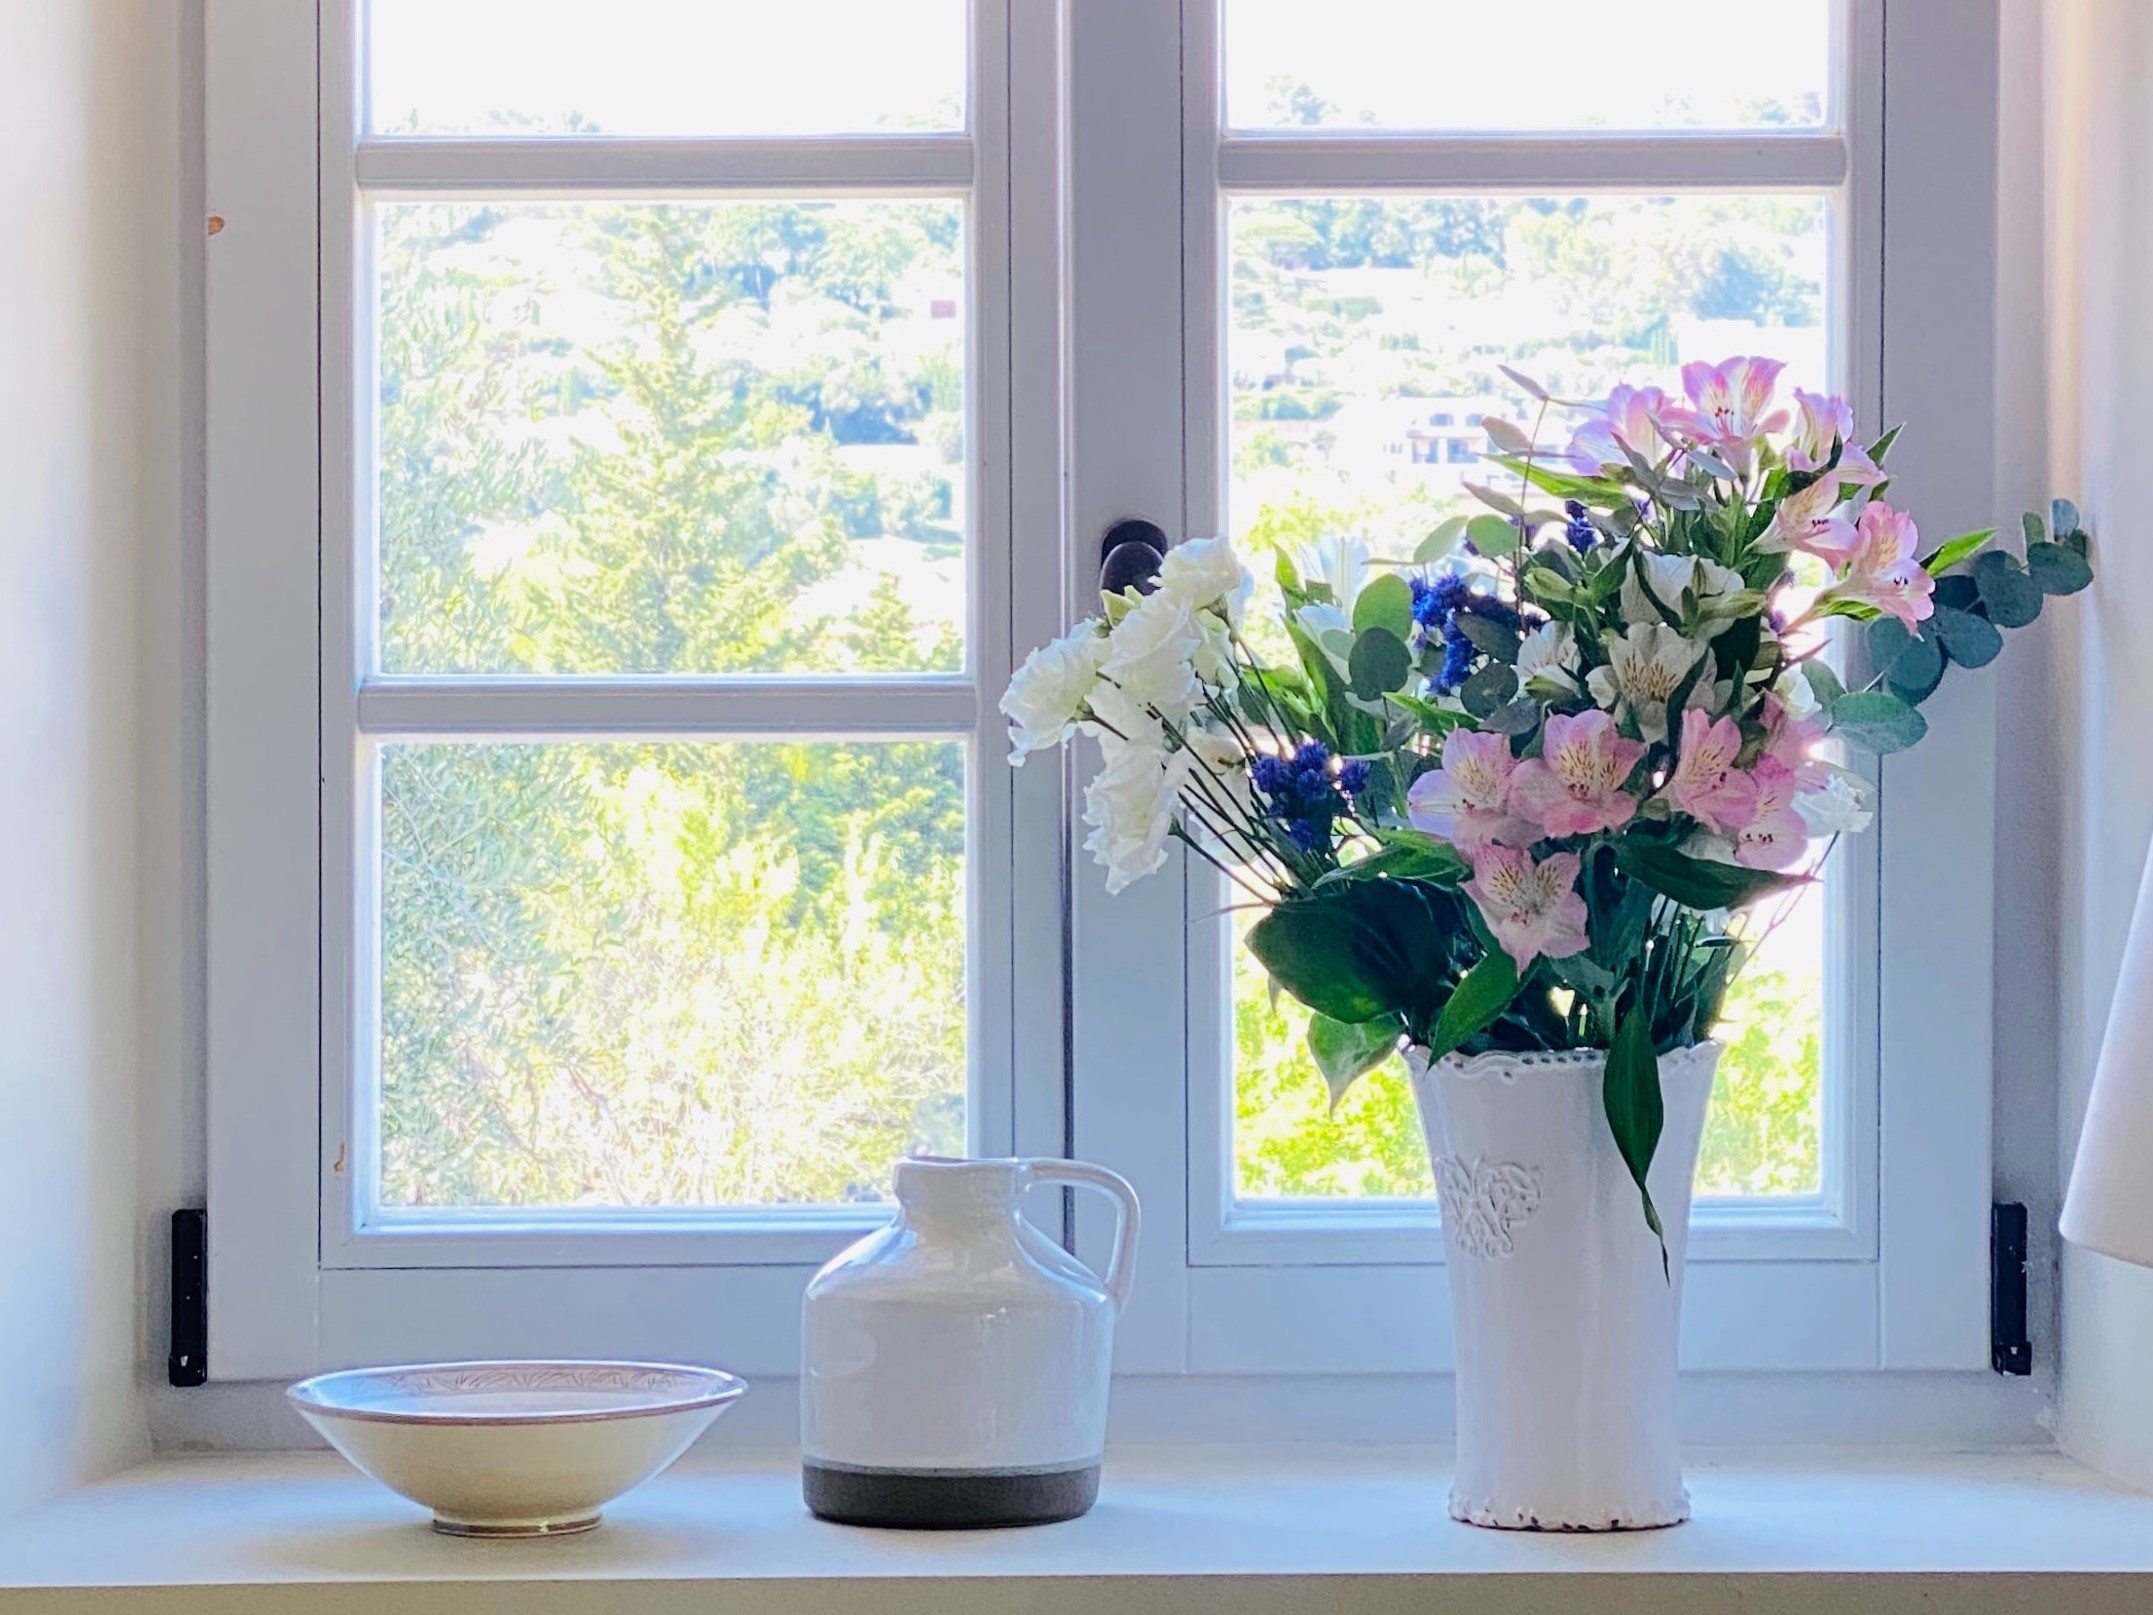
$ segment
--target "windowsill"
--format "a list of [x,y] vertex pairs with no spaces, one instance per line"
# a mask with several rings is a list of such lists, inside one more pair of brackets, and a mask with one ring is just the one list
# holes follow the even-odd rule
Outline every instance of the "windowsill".
[[[1425,1608],[1429,1578],[1491,1610],[1540,1607],[1549,1576],[1622,1575],[1625,1593],[1662,1614],[1729,1607],[1728,1577],[1855,1577],[1833,1588],[1835,1610],[1901,1609],[1942,1593],[1955,1612],[2028,1608],[2029,1577],[2052,1597],[2064,1576],[2090,1597],[2144,1598],[2153,1566],[2153,1501],[2053,1454],[1806,1453],[1716,1457],[1692,1468],[1695,1520],[1678,1530],[1607,1537],[1510,1534],[1457,1526],[1444,1517],[1443,1455],[1429,1450],[1321,1448],[1125,1449],[1111,1458],[1102,1502],[1085,1520],[1027,1531],[912,1535],[828,1527],[802,1511],[793,1465],[770,1456],[684,1466],[615,1504],[603,1529],[586,1537],[522,1544],[456,1542],[429,1533],[422,1514],[323,1453],[165,1458],[0,1525],[0,1610],[53,1607],[22,1590],[126,1586],[170,1593],[131,1601],[131,1610],[362,1609],[371,1583],[396,1615],[513,1607],[529,1615],[573,1608],[684,1610],[693,1584],[724,1582],[731,1615],[799,1607],[808,1592],[816,1609],[955,1612],[1004,1606],[1021,1580],[1027,1609],[1079,1611],[1101,1602],[1088,1577],[1126,1578],[1111,1598],[1117,1611]],[[1810,1607],[1814,1586],[1789,1595],[1788,1607]],[[1326,1578],[1319,1597],[1301,1578]]]

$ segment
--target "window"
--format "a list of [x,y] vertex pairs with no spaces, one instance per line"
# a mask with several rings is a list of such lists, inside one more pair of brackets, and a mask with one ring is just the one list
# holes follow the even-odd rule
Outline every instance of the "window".
[[[1569,93],[1520,97],[1503,74],[1424,71],[1426,61],[1502,57],[1514,24],[1451,1],[823,0],[781,7],[686,0],[336,0],[234,0],[212,21],[211,183],[228,227],[211,257],[211,752],[212,1372],[262,1378],[365,1357],[567,1351],[718,1356],[750,1372],[790,1372],[800,1283],[880,1212],[890,1162],[912,1149],[1082,1154],[1131,1174],[1147,1199],[1144,1271],[1119,1349],[1132,1372],[1397,1371],[1446,1363],[1427,1172],[1401,1083],[1379,1073],[1335,1117],[1195,871],[1108,899],[1069,838],[1069,781],[1048,762],[1005,768],[994,706],[1014,656],[1085,609],[1105,528],[1130,514],[1263,547],[1361,536],[1382,556],[1464,505],[1485,417],[1526,418],[1499,361],[1539,371],[1566,397],[1726,351],[1775,351],[1875,419],[1918,418],[1899,460],[1910,498],[1972,497],[1989,382],[1939,311],[1988,307],[1976,219],[1914,199],[1885,215],[1885,0],[1790,0],[1737,17],[1701,4],[1638,60],[1582,5],[1542,7],[1530,77]],[[1886,774],[1884,831],[1786,925],[1773,967],[1754,976],[1709,1158],[1689,1324],[1699,1367],[1956,1367],[1981,1349],[1986,1014],[1936,984],[1986,978],[1986,895],[1924,867],[1914,827],[1987,799],[1987,744],[1972,690],[1931,710],[1962,737]],[[1891,160],[1979,167],[1947,137],[1965,51],[1930,0],[1890,0],[1894,122]]]

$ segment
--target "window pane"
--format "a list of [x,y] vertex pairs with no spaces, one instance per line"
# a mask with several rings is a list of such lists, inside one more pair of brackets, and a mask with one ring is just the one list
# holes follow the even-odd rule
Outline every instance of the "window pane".
[[793,743],[395,745],[382,756],[381,1204],[394,1208],[719,1206],[869,1200],[885,1195],[894,1161],[916,1149],[962,1154],[966,1141],[963,743],[935,741],[867,744]]
[[[1500,372],[1507,363],[1543,381],[1557,397],[1594,398],[1621,381],[1679,389],[1682,363],[1756,352],[1789,360],[1782,386],[1822,387],[1830,375],[1826,318],[1827,208],[1815,196],[1693,196],[1501,199],[1440,197],[1245,199],[1230,204],[1229,523],[1260,581],[1272,573],[1264,552],[1359,537],[1375,557],[1406,557],[1445,516],[1477,508],[1463,487],[1491,476],[1479,459],[1489,413],[1532,426],[1536,406]],[[1329,1117],[1323,1083],[1300,1045],[1302,1014],[1271,1008],[1261,971],[1236,957],[1236,1182],[1246,1196],[1425,1194],[1428,1174],[1401,1068],[1388,1066]],[[1730,1003],[1725,1061],[1701,1181],[1708,1193],[1813,1193],[1820,1176],[1823,903],[1798,908]],[[1568,414],[1558,411],[1542,439],[1566,437]]]
[[1830,114],[1832,0],[1776,0],[1767,5],[1708,0],[1660,0],[1648,7],[1616,12],[1593,0],[1540,0],[1526,11],[1475,0],[1225,0],[1226,121],[1233,127],[1481,131],[1819,128]]
[[397,205],[378,209],[381,666],[389,672],[613,674],[945,671],[961,667],[965,596],[963,205],[953,201]]
[[818,134],[963,128],[967,50],[965,0],[601,0],[369,0],[370,128],[383,134],[435,136],[603,135],[657,137]]

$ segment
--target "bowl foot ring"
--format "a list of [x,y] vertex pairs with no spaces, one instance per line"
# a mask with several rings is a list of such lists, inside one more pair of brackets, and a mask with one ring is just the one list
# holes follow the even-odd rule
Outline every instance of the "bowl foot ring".
[[553,1521],[498,1524],[451,1520],[436,1516],[432,1522],[432,1529],[439,1534],[471,1539],[518,1540],[575,1535],[593,1530],[601,1523],[602,1514],[595,1512],[588,1515]]

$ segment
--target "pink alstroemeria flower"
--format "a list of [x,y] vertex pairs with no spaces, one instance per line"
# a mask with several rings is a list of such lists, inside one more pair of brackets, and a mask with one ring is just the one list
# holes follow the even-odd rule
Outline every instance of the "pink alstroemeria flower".
[[1710,719],[1701,709],[1691,708],[1684,712],[1677,765],[1664,791],[1670,803],[1715,831],[1725,833],[1747,824],[1756,817],[1758,786],[1750,774],[1734,766],[1743,744],[1740,728],[1732,718]]
[[1754,818],[1734,831],[1734,861],[1746,867],[1771,870],[1786,870],[1802,859],[1809,841],[1807,824],[1793,805],[1800,788],[1796,771],[1768,755],[1758,761],[1754,769]]
[[1647,749],[1644,743],[1621,737],[1609,712],[1597,710],[1574,716],[1555,714],[1546,719],[1541,757],[1520,762],[1511,780],[1510,806],[1537,821],[1547,836],[1560,837],[1620,828],[1636,814],[1637,801],[1624,787],[1629,773]]
[[1671,401],[1659,387],[1615,386],[1597,413],[1577,428],[1566,451],[1571,464],[1582,476],[1598,476],[1605,467],[1629,468],[1622,446],[1626,445],[1649,463],[1657,464],[1669,450],[1657,424],[1669,415]]
[[1742,451],[1762,435],[1784,429],[1790,419],[1787,410],[1771,410],[1777,380],[1784,367],[1784,362],[1760,357],[1736,357],[1715,365],[1697,361],[1683,367],[1684,389],[1693,407],[1700,436],[1720,449]]
[[1776,695],[1767,694],[1761,707],[1765,732],[1764,757],[1793,772],[1803,788],[1810,788],[1817,768],[1809,756],[1810,746],[1827,732],[1828,726],[1819,716],[1796,720]]
[[1842,575],[1820,598],[1825,601],[1848,601],[1872,607],[1897,618],[1910,629],[1933,614],[1934,579],[1918,564],[1918,530],[1911,516],[1873,500],[1862,509],[1853,546],[1839,560]]
[[1474,858],[1474,876],[1463,889],[1473,897],[1488,927],[1522,972],[1536,957],[1564,958],[1580,952],[1588,946],[1586,903],[1574,888],[1581,861],[1576,853],[1558,852],[1536,863],[1527,851],[1490,844]]
[[1509,810],[1509,790],[1517,766],[1507,735],[1454,729],[1444,738],[1441,767],[1417,778],[1408,792],[1408,818],[1416,828],[1449,841],[1469,854],[1495,840],[1526,847],[1537,836],[1536,826]]

